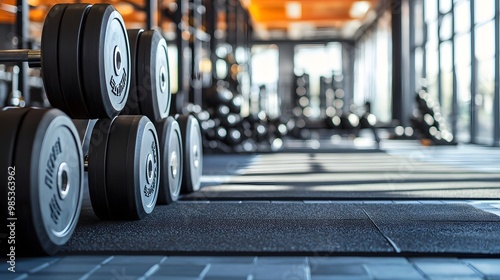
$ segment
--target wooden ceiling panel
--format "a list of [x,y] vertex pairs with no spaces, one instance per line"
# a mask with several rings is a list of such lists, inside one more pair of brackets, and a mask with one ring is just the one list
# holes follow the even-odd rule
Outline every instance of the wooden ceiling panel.
[[[363,1],[359,0],[271,0],[241,0],[243,4],[247,6],[252,18],[254,25],[259,26],[260,30],[272,31],[289,27],[295,27],[299,24],[303,24],[320,28],[329,28],[340,29],[352,22],[357,20],[362,21],[368,12],[376,8],[381,0],[367,0]],[[287,12],[287,7],[288,3],[299,4],[299,16],[291,17]],[[352,12],[354,4],[358,5],[360,4],[370,7],[366,13],[361,12],[358,16],[353,16]]]
[[[126,23],[145,22],[146,17],[145,13],[134,11],[133,7],[134,5],[140,7],[144,6],[144,0],[129,0],[125,1],[115,0],[93,0],[91,1],[82,1],[85,3],[110,3],[114,5],[122,15]],[[28,0],[29,5],[31,6],[29,19],[34,22],[43,22],[47,13],[52,6],[59,3],[78,3],[83,2],[78,0]],[[15,19],[15,15],[10,10],[15,7],[16,1],[14,0],[0,0],[0,23],[14,23]]]

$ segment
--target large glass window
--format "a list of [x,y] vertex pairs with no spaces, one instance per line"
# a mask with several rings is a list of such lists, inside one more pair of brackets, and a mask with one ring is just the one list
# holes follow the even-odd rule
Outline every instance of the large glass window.
[[444,14],[444,13],[448,13],[451,10],[452,6],[452,0],[440,0],[439,3],[439,11]]
[[477,132],[478,142],[485,144],[492,144],[493,138],[493,128],[494,126],[493,109],[495,82],[495,35],[494,37],[495,31],[494,21],[490,21],[486,23],[475,27],[476,36],[475,47],[475,55],[477,66],[477,83],[475,101],[478,123]]
[[410,34],[413,38],[414,46],[411,46],[413,51],[414,61],[415,80],[414,87],[412,90],[413,92],[417,92],[421,90],[423,86],[426,86],[425,78],[425,65],[424,61],[425,57],[425,32],[424,31],[426,27],[424,20],[424,0],[416,0],[411,2],[413,11],[412,12],[413,19],[414,25],[412,30]]
[[470,4],[469,0],[465,1],[462,1],[455,4],[455,9],[454,7],[455,13],[455,32],[458,33],[466,32],[470,31]]
[[438,43],[435,39],[435,41],[428,41],[425,48],[427,61],[426,62],[426,71],[427,89],[429,93],[436,101],[439,99],[438,79],[439,73],[438,61],[439,61],[438,47]]
[[425,76],[427,84],[427,90],[432,97],[433,97],[435,101],[439,101],[439,80],[438,82],[439,74],[439,36],[438,7],[437,5],[438,1],[426,0],[425,3],[425,16],[427,28],[427,41],[425,46],[426,62]]
[[440,29],[440,36],[441,40],[447,40],[451,38],[453,34],[452,15],[453,14],[449,13],[442,17],[442,19]]
[[392,51],[390,21],[390,15],[386,13],[379,21],[378,25],[364,36],[357,44],[355,64],[354,103],[359,106],[364,105],[366,101],[371,103],[371,109],[373,114],[377,116],[377,119],[383,122],[390,122],[392,117],[391,115],[392,105],[391,101],[392,95],[392,86],[391,81],[392,66],[391,55]]
[[434,0],[425,0],[425,20],[428,21],[434,20],[437,19],[438,14],[437,5],[438,1]]
[[[495,81],[495,64],[497,60],[496,47],[500,26],[495,26],[495,18],[499,0],[416,0],[418,4],[412,5],[413,27],[415,44],[412,48],[412,54],[415,61],[413,65],[415,73],[415,85],[418,86],[423,75],[428,91],[440,104],[443,117],[448,125],[453,124],[455,139],[461,142],[470,142],[491,145],[500,139],[494,139],[494,127],[500,120],[494,118],[495,114],[495,87],[500,81]],[[420,1],[424,3],[424,15],[421,15]],[[424,42],[416,40],[424,36]],[[422,27],[421,21],[426,22]]]
[[275,45],[256,45],[251,48],[252,54],[252,59],[251,63],[252,67],[252,93],[250,99],[250,112],[255,113],[261,111],[265,111],[269,117],[276,117],[280,114],[277,90],[279,75],[279,48]]
[[495,16],[495,0],[477,0],[473,3],[475,3],[474,8],[474,14],[476,23],[480,23],[485,22],[494,18]]
[[[453,45],[451,41],[446,41],[440,44],[440,52],[441,92],[441,113],[447,126],[446,130],[450,131],[451,127],[451,122],[454,116],[453,115],[452,103],[453,99],[453,56],[452,58],[453,50]],[[439,128],[442,130],[445,128]]]
[[470,57],[471,53],[471,45],[470,32],[455,36],[455,64],[457,87],[457,115],[456,140],[463,142],[470,142],[470,116],[471,112],[470,108],[471,104],[471,61]]
[[342,45],[339,43],[332,43],[325,45],[298,45],[295,47],[294,64],[294,72],[297,77],[305,74],[309,76],[309,96],[310,100],[307,100],[307,105],[303,112],[306,117],[311,118],[319,118],[321,114],[320,107],[321,103],[320,94],[321,87],[320,85],[321,77],[330,78],[334,75],[338,75],[342,73]]

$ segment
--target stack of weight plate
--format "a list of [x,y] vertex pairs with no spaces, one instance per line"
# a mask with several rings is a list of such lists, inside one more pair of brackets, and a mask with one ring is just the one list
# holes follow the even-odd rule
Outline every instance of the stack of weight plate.
[[[102,219],[140,219],[153,211],[160,193],[160,202],[168,203],[177,199],[181,182],[183,156],[181,139],[192,139],[192,127],[188,132],[173,119],[168,117],[170,101],[168,65],[165,40],[155,31],[127,30],[120,14],[109,4],[57,4],[50,10],[43,27],[41,52],[26,50],[29,66],[41,66],[48,99],[55,109],[18,108],[3,108],[0,114],[0,183],[6,187],[0,195],[2,219],[10,223],[0,231],[3,252],[21,255],[53,254],[70,239],[78,221],[83,195],[84,171],[88,171],[89,194],[95,214]],[[201,155],[198,149],[189,149],[191,158],[194,152],[201,177]],[[190,190],[194,190],[192,183],[182,183]],[[180,123],[189,125],[190,117],[184,117],[188,121]],[[9,56],[3,50],[0,55]],[[182,138],[183,133],[191,138]]]
[[180,193],[189,193],[200,189],[202,166],[202,146],[201,131],[197,120],[192,116],[169,116],[171,99],[167,45],[166,41],[158,31],[154,30],[130,29],[128,33],[132,59],[132,71],[130,95],[126,107],[122,113],[126,114],[145,115],[154,122],[159,137],[161,157],[160,161],[162,165],[158,198],[158,204],[168,204],[177,200]]

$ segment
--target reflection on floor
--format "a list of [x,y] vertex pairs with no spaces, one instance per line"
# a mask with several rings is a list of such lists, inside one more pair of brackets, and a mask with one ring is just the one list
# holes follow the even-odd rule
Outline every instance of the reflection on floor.
[[382,146],[386,152],[367,150],[346,153],[341,150],[328,151],[322,150],[306,153],[284,153],[253,156],[214,156],[208,160],[210,168],[204,178],[204,188],[199,192],[188,196],[183,199],[281,199],[394,199],[500,199],[500,149],[485,148],[472,146],[444,147],[422,147],[413,142],[383,142]]

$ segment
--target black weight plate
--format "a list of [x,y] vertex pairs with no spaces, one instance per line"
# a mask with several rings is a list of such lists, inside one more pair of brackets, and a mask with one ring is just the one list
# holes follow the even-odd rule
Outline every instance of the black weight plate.
[[183,140],[184,161],[183,176],[183,182],[181,190],[182,193],[191,193],[200,190],[203,162],[203,156],[201,132],[199,124],[195,117],[189,115],[187,116],[180,116],[177,120],[181,129],[181,133]]
[[129,92],[131,68],[129,43],[123,19],[113,6],[106,4],[95,4],[90,9],[86,17],[81,46],[82,54],[82,78],[87,106],[92,118],[110,118],[119,114],[126,104]]
[[68,110],[66,105],[64,96],[60,87],[60,75],[58,58],[59,46],[59,33],[61,22],[64,12],[69,5],[67,4],[56,4],[49,11],[45,19],[42,31],[41,44],[41,66],[44,86],[46,91],[47,97],[52,107],[60,109],[67,112]]
[[144,30],[142,29],[129,29],[127,31],[129,42],[130,47],[131,65],[130,84],[130,88],[128,100],[125,107],[121,113],[124,115],[141,115],[138,99],[137,90],[137,49],[140,37]]
[[169,71],[167,42],[157,30],[149,30],[143,32],[140,37],[137,56],[137,91],[141,113],[154,121],[158,121],[165,118],[169,115],[171,99]]
[[169,204],[177,200],[179,195],[182,182],[183,164],[183,157],[182,138],[180,128],[178,122],[172,117],[167,117],[167,119],[156,122],[156,127],[159,139],[160,147],[161,163],[163,167],[161,170],[159,194],[157,204]]
[[108,198],[112,218],[117,219],[137,220],[142,218],[153,211],[156,204],[160,180],[160,151],[157,133],[154,126],[146,116],[118,116],[113,123],[112,132],[109,137],[106,166],[106,174]]
[[[3,131],[0,134],[0,171],[0,185],[4,187],[0,192],[0,207],[3,207],[0,211],[2,221],[7,221],[8,213],[8,197],[12,196],[13,192],[9,194],[9,191],[15,191],[15,180],[9,180],[9,171],[16,171],[11,169],[14,166],[13,159],[16,141],[20,126],[25,115],[30,109],[11,109],[13,110],[0,111],[0,131]],[[10,235],[7,227],[1,227],[0,231],[1,235],[0,236],[1,252],[5,252],[8,245],[7,237]]]
[[75,127],[70,118],[58,109],[32,109],[26,114],[20,129],[15,150],[14,163],[16,170],[16,205],[21,206],[16,208],[18,217],[16,230],[19,240],[18,244],[20,251],[30,254],[35,253],[53,254],[69,240],[77,224],[81,207],[83,192],[83,157],[80,140]]
[[97,217],[101,219],[111,219],[111,213],[108,201],[108,196],[106,182],[106,156],[108,149],[109,135],[111,132],[111,127],[113,120],[109,119],[99,119],[96,123],[92,131],[89,147],[88,162],[88,177],[89,193],[93,210]]
[[67,7],[62,18],[59,32],[58,59],[58,64],[60,79],[60,87],[65,99],[68,111],[63,110],[72,118],[79,119],[83,119],[91,117],[90,113],[88,112],[83,91],[83,86],[81,82],[81,66],[86,63],[80,60],[81,44],[81,34],[83,30],[85,17],[91,6],[88,4],[74,4]]

